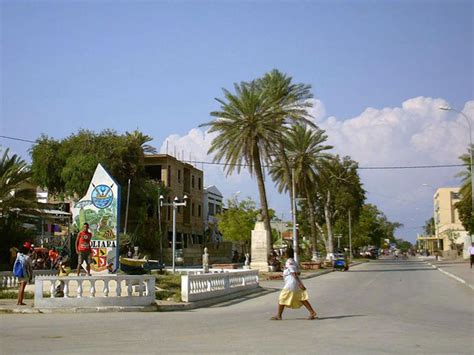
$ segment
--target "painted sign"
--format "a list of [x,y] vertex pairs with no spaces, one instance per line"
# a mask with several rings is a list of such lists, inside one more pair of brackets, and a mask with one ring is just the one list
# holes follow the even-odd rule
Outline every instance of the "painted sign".
[[120,187],[117,183],[100,164],[98,164],[89,187],[86,195],[72,207],[73,223],[77,226],[77,230],[82,230],[83,223],[88,223],[92,234],[91,249],[92,247],[92,255],[91,272],[101,272],[117,269],[118,263],[118,258],[120,206]]

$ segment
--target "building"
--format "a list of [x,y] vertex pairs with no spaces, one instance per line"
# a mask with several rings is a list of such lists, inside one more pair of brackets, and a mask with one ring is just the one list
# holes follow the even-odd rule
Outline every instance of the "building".
[[205,188],[203,194],[203,217],[204,229],[209,238],[212,243],[218,243],[222,242],[222,236],[217,228],[217,220],[216,215],[223,211],[223,194],[219,191],[215,185],[212,185]]
[[[188,198],[186,207],[177,207],[176,222],[176,249],[179,250],[192,247],[194,245],[202,245],[204,233],[203,212],[203,172],[192,165],[181,161],[172,156],[165,154],[157,154],[153,155],[145,155],[144,164],[145,170],[149,178],[162,182],[169,192],[165,202],[170,204],[176,196],[181,202],[185,194]],[[173,225],[173,212],[172,207],[168,206],[161,209],[162,223],[166,231],[167,243],[163,246],[171,248]]]
[[435,237],[437,245],[437,249],[443,251],[443,255],[449,254],[449,251],[462,251],[463,246],[465,250],[470,244],[470,239],[459,218],[459,214],[454,205],[460,200],[459,188],[449,187],[438,188],[433,196],[434,208]]

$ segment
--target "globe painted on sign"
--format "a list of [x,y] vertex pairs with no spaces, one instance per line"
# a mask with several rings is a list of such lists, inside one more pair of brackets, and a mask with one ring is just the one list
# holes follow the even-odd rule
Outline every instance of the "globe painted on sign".
[[111,188],[109,186],[105,185],[97,185],[99,186],[95,186],[94,190],[92,191],[91,196],[92,204],[96,207],[100,209],[103,209],[108,207],[112,204],[113,200],[113,192]]

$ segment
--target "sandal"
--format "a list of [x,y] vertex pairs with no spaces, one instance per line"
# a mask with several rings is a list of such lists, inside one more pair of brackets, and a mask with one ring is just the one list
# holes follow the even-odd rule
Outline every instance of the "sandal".
[[282,320],[282,318],[277,316],[274,316],[269,319],[271,320]]
[[317,315],[317,313],[313,313],[315,314],[312,314],[306,319],[310,320],[314,320],[318,318]]

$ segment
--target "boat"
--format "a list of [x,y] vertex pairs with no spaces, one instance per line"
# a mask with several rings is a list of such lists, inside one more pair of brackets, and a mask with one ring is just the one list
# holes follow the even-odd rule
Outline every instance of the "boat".
[[157,260],[143,259],[135,259],[123,257],[120,257],[120,266],[121,270],[127,273],[145,273],[152,270],[160,270],[164,269],[165,265],[161,263]]

